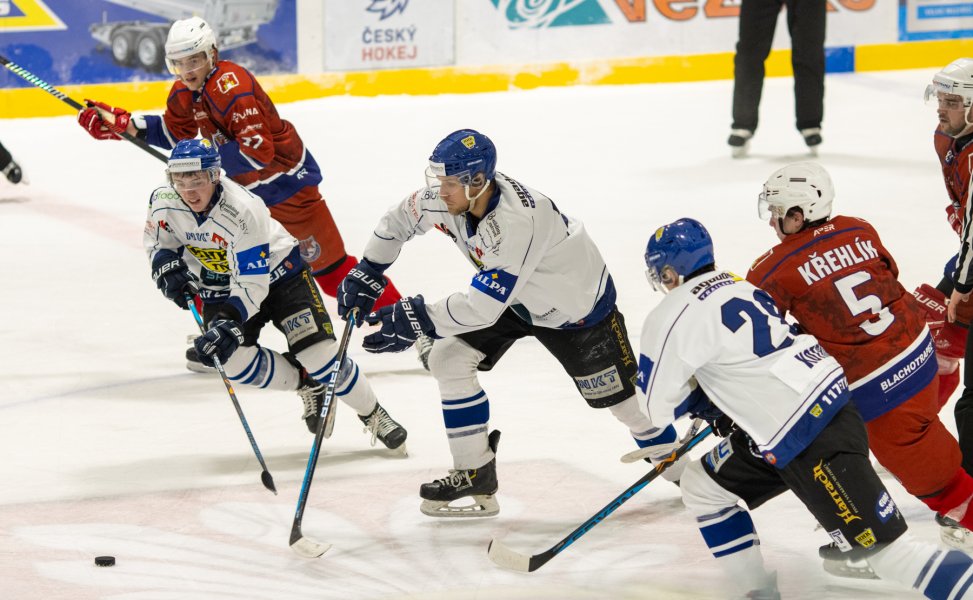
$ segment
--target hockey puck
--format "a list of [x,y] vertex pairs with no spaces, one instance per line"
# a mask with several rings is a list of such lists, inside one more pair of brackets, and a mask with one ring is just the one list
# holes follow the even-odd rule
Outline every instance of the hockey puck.
[[107,567],[114,566],[116,562],[114,556],[99,556],[95,558],[95,565],[101,567]]

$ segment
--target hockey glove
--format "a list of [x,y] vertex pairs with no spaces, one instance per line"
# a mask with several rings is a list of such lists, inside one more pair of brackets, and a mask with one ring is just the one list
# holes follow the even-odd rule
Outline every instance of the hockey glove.
[[[123,108],[114,108],[106,104],[86,99],[85,101],[88,107],[79,112],[78,119],[79,124],[94,138],[98,140],[120,140],[119,133],[125,132],[131,120],[131,114]],[[114,115],[114,120],[102,117],[102,112]]]
[[736,427],[734,421],[724,413],[716,406],[712,402],[700,387],[695,389],[688,399],[689,403],[688,411],[692,417],[702,419],[710,425],[714,434],[719,437],[726,437],[730,435]]
[[426,311],[423,297],[418,295],[413,298],[405,297],[391,305],[383,307],[379,311],[370,313],[365,317],[365,321],[371,325],[380,324],[381,330],[365,337],[363,344],[365,350],[373,353],[396,352],[401,352],[410,348],[421,333],[433,338],[440,338],[435,333],[435,328]]
[[189,310],[185,295],[195,296],[198,292],[198,285],[194,276],[189,270],[185,262],[180,258],[169,258],[161,257],[153,266],[152,277],[165,297],[171,300],[182,309]]
[[212,322],[209,330],[195,339],[194,346],[201,362],[205,365],[211,367],[215,367],[214,356],[223,364],[228,359],[244,341],[242,326],[235,320],[221,319]]
[[[388,281],[369,261],[363,259],[349,271],[339,286],[337,292],[338,314],[343,320],[347,320],[349,312],[358,307],[360,315],[371,313],[375,303],[383,292]],[[357,322],[357,326],[361,326],[361,318]]]

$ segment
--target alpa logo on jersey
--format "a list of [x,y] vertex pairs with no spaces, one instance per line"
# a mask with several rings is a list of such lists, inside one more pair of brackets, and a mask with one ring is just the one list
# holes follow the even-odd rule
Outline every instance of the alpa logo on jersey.
[[476,289],[484,293],[494,299],[500,302],[505,302],[517,281],[517,277],[502,270],[491,270],[478,273],[474,278],[471,285]]
[[256,275],[269,273],[269,262],[270,253],[268,244],[264,244],[236,253],[239,268],[240,275]]

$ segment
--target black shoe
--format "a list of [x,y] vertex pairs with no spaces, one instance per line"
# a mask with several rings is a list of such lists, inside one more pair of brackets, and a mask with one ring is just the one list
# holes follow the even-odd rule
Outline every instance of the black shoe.
[[[426,515],[439,517],[482,517],[496,515],[499,511],[499,506],[494,496],[498,490],[498,482],[496,470],[496,456],[486,464],[474,469],[450,470],[448,476],[420,485],[420,496],[423,500],[420,510]],[[489,446],[495,455],[501,432],[495,430],[489,434]],[[449,506],[450,502],[471,496],[473,505],[457,506]]]
[[374,446],[376,439],[381,442],[389,449],[396,449],[403,445],[407,437],[407,432],[401,425],[391,418],[381,405],[377,404],[375,408],[368,416],[357,415],[365,426],[365,431],[372,433],[371,445]]

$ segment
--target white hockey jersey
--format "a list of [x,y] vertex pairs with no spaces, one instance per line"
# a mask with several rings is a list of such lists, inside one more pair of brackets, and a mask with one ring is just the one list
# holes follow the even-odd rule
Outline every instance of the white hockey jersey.
[[768,294],[730,272],[715,271],[692,278],[670,292],[645,320],[641,336],[638,381],[639,403],[656,427],[663,427],[687,412],[696,383],[715,405],[751,436],[766,461],[781,468],[802,451],[849,400],[848,384],[843,371],[835,359],[824,350],[813,336],[793,333]]
[[444,337],[484,328],[493,325],[507,307],[513,307],[517,314],[534,325],[551,328],[589,327],[601,320],[614,308],[616,293],[605,262],[581,222],[562,214],[548,197],[498,172],[495,181],[497,191],[490,200],[485,215],[477,221],[468,213],[452,216],[436,191],[425,187],[412,194],[390,210],[381,220],[364,252],[364,257],[373,263],[387,265],[393,263],[405,242],[434,228],[447,235],[477,270],[466,289],[437,302],[427,302],[426,307],[438,335]]
[[181,257],[200,281],[200,295],[205,303],[224,302],[236,308],[244,321],[257,312],[269,292],[270,284],[281,277],[304,268],[296,242],[271,215],[264,202],[235,183],[223,181],[217,188],[217,199],[207,215],[198,215],[188,208],[173,188],[167,186],[156,189],[150,198],[143,240],[150,262],[155,264],[161,253]]

